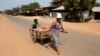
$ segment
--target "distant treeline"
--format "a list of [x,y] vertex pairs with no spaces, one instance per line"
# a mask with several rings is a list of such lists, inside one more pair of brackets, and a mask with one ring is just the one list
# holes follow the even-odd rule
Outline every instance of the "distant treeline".
[[[95,4],[96,0],[79,0],[81,1],[77,0],[65,0],[64,5],[67,11],[68,11],[72,10],[70,11],[75,10],[79,10],[77,11],[82,10],[88,10],[95,6],[100,6],[100,3],[96,3]],[[40,4],[37,2],[32,2],[34,3],[30,3],[25,5],[21,5],[20,7],[16,7],[11,9],[8,9],[4,10],[4,13],[13,15],[24,14],[28,13],[32,14],[37,8],[40,8]],[[1,10],[1,12],[2,12],[2,11]]]
[[96,3],[95,6],[100,6],[100,3]]
[[4,13],[12,15],[17,15],[22,13],[23,14],[28,13],[32,13],[32,12],[36,10],[34,9],[40,8],[40,4],[37,2],[32,2],[34,3],[30,3],[25,5],[21,5],[20,7],[16,7],[11,9],[8,9],[4,10]]

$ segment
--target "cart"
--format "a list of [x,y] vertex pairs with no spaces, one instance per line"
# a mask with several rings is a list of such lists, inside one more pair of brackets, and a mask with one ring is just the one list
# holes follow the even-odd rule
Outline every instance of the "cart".
[[30,34],[33,39],[33,40],[35,43],[37,39],[40,39],[41,40],[41,44],[43,44],[43,39],[46,38],[51,38],[51,32],[48,27],[40,27],[42,28],[30,29]]

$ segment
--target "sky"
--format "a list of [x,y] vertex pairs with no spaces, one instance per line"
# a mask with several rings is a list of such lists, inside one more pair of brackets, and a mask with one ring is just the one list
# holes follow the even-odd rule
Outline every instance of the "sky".
[[[18,7],[25,4],[28,4],[32,2],[39,2],[42,7],[45,6],[49,6],[51,1],[53,0],[0,0],[0,11],[2,11],[6,9],[10,9],[14,7]],[[96,1],[100,3],[100,0],[98,0]]]
[[98,3],[100,3],[100,0],[97,0]]
[[18,7],[22,5],[28,4],[32,2],[40,2],[38,3],[42,6],[49,6],[51,1],[53,0],[0,0],[0,11],[4,11],[6,9],[10,9],[14,7]]

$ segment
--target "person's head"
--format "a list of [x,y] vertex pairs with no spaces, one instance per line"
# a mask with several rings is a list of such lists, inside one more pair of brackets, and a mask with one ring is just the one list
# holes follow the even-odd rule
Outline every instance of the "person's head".
[[56,18],[56,21],[59,22],[61,21],[61,18]]
[[38,19],[34,19],[34,22],[37,23],[38,23]]
[[62,17],[61,13],[57,13],[56,21],[59,22],[60,22]]

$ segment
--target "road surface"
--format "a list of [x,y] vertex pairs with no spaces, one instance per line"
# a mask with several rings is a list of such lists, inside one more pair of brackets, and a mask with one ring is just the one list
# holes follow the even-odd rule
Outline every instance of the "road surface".
[[[94,35],[91,33],[89,34],[84,32],[68,29],[70,28],[66,28],[69,26],[65,27],[64,27],[65,31],[69,32],[67,33],[62,33],[62,31],[59,39],[60,43],[60,45],[59,49],[61,54],[58,56],[100,56],[100,36],[98,35]],[[21,33],[27,37],[27,39],[31,39],[29,32],[29,29],[32,23],[33,19],[28,19],[28,16],[27,19],[21,18],[17,16],[16,18],[16,16],[12,16],[4,15],[6,18],[8,20],[13,23],[14,27],[15,25],[16,27],[20,32]],[[48,23],[48,21],[44,20],[40,20],[42,21],[38,21],[40,22],[42,26],[45,25],[47,26],[51,24],[52,23]],[[52,48],[48,47],[50,48],[46,50],[52,50]],[[52,55],[56,56],[53,54],[52,54]],[[67,25],[63,25],[65,26]]]

